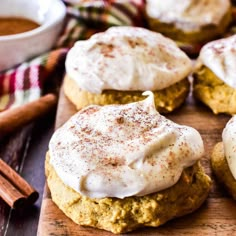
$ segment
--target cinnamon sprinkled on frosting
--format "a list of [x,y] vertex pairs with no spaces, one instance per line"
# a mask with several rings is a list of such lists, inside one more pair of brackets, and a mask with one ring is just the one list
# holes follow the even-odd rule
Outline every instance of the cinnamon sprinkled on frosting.
[[179,179],[183,169],[194,164],[204,154],[203,143],[199,133],[194,129],[189,127],[176,124],[162,116],[156,111],[153,99],[153,94],[150,92],[146,92],[147,97],[144,101],[122,105],[96,106],[90,106],[80,111],[75,115],[64,125],[55,132],[49,143],[50,161],[57,173],[64,183],[71,187],[80,193],[89,197],[96,198],[113,197],[122,198],[130,196],[143,196],[169,187],[175,184]]
[[127,91],[131,91],[136,90],[140,91],[151,90],[160,90],[168,87],[187,77],[190,74],[192,67],[191,61],[184,52],[178,48],[174,41],[165,37],[160,34],[143,28],[124,26],[118,27],[110,27],[107,31],[93,35],[90,39],[82,41],[78,41],[68,53],[66,61],[66,70],[69,77],[75,81],[81,89],[94,93],[100,93],[104,90],[109,89]]
[[198,60],[198,66],[204,65],[209,68],[212,72],[216,74],[216,76],[224,82],[231,87],[236,88],[236,35],[227,38],[216,40],[206,44],[202,49]]

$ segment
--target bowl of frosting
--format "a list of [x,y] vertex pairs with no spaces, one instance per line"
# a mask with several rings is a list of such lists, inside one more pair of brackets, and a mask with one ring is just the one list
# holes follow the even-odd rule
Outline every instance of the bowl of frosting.
[[0,71],[9,69],[23,62],[48,51],[53,47],[62,29],[64,20],[66,13],[66,8],[62,1],[58,0],[37,0],[33,1],[23,0],[5,0],[1,2],[0,15]]

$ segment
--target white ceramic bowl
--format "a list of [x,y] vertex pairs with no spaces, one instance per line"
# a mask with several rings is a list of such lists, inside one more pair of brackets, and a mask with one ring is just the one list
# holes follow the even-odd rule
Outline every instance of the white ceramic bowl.
[[5,0],[1,1],[0,8],[0,17],[21,17],[30,19],[40,24],[39,27],[27,32],[12,35],[0,36],[0,71],[2,71],[10,68],[29,59],[48,51],[53,47],[62,28],[66,12],[66,9],[64,5],[61,0]]

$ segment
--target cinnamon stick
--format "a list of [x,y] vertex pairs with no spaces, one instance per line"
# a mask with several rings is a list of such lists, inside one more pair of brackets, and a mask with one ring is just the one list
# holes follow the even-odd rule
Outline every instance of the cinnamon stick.
[[37,191],[25,180],[15,171],[7,164],[1,159],[0,160],[0,196],[13,208],[18,208],[23,205],[28,204],[32,204],[38,199],[39,195]]
[[0,138],[4,137],[4,136],[33,121],[36,119],[41,117],[50,111],[56,106],[57,102],[57,97],[53,94],[46,94],[48,95],[43,96],[37,100],[26,104],[19,107],[10,109],[2,112],[0,112]]
[[11,207],[16,209],[21,208],[25,206],[26,200],[25,196],[21,193],[6,179],[4,177],[0,175],[0,197]]

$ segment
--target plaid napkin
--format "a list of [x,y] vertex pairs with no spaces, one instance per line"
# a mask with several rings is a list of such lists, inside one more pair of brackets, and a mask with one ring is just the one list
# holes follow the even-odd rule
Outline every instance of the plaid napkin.
[[34,100],[40,97],[43,93],[55,91],[56,93],[62,80],[65,69],[64,67],[66,55],[68,50],[77,40],[86,39],[96,32],[103,31],[111,26],[129,25],[136,26],[142,26],[142,16],[141,12],[143,8],[144,4],[143,0],[75,0],[65,0],[64,2],[67,8],[67,15],[64,29],[57,42],[53,50],[21,64],[7,71],[0,72],[0,111],[3,111],[9,108],[13,108]]

